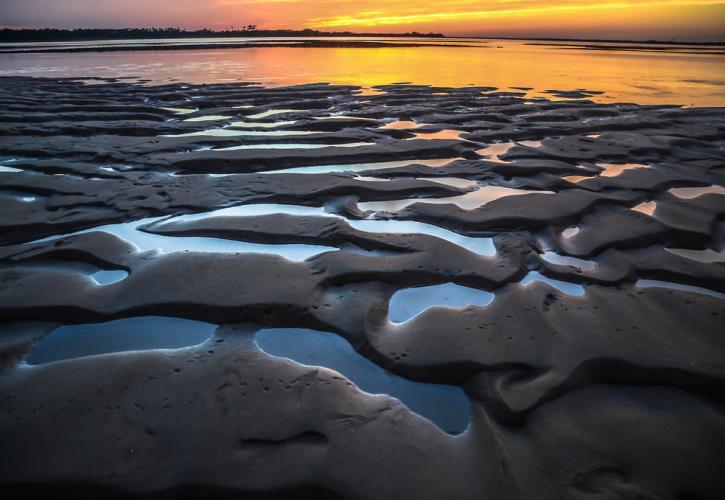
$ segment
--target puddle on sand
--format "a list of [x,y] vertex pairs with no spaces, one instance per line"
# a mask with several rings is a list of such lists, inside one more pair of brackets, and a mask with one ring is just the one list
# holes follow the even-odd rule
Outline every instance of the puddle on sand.
[[[469,237],[434,225],[414,221],[363,219],[365,220],[349,219],[342,216],[326,212],[324,208],[298,205],[268,204],[251,204],[230,207],[209,212],[205,212],[177,216],[166,220],[165,222],[188,221],[227,216],[251,216],[277,214],[281,213],[299,216],[319,216],[339,218],[343,220],[354,229],[364,232],[373,233],[408,234],[423,234],[439,238],[478,254],[485,256],[494,256],[496,251],[492,238]],[[306,245],[314,248],[336,250],[335,248],[311,245]],[[276,245],[263,245],[270,248]]]
[[415,133],[415,136],[409,140],[417,139],[434,140],[459,140],[463,141],[464,139],[460,138],[461,134],[466,133],[466,131],[460,130],[448,129],[435,132],[425,132]]
[[568,182],[573,183],[578,183],[585,180],[590,179],[595,177],[593,176],[563,176],[562,179]]
[[492,238],[466,236],[438,226],[415,221],[366,219],[362,220],[348,219],[338,215],[325,212],[324,208],[298,205],[266,204],[251,204],[225,208],[214,211],[182,215],[170,218],[158,217],[125,223],[101,226],[63,235],[56,235],[32,242],[38,243],[89,232],[100,231],[111,233],[135,245],[141,251],[157,249],[164,253],[179,251],[188,251],[226,253],[260,253],[277,254],[292,260],[304,260],[312,256],[325,252],[338,250],[337,248],[318,245],[294,244],[262,244],[214,238],[178,236],[165,236],[148,233],[138,230],[139,226],[160,221],[168,222],[197,220],[223,216],[249,216],[282,213],[303,216],[316,216],[335,217],[344,220],[353,228],[363,232],[374,233],[405,234],[424,234],[441,239],[483,256],[494,256],[496,251]]
[[496,251],[492,238],[465,236],[438,226],[415,221],[395,220],[376,220],[372,219],[358,220],[350,220],[346,222],[353,228],[364,232],[402,234],[424,234],[448,241],[453,244],[483,256],[491,256],[495,255]]
[[264,130],[260,131],[256,130],[233,130],[229,132],[234,132],[233,136],[248,137],[289,137],[313,135],[329,134],[329,132],[321,131],[309,131],[287,130]]
[[388,182],[392,180],[388,178],[382,178],[366,176],[357,176],[353,179],[357,181],[370,182]]
[[541,146],[542,142],[542,141],[529,140],[525,140],[523,141],[515,141],[515,145],[525,146],[528,147],[533,148],[537,148]]
[[186,252],[231,253],[254,253],[278,255],[292,261],[302,261],[320,253],[339,250],[335,247],[303,244],[266,244],[207,237],[185,236],[166,236],[149,233],[139,230],[139,226],[159,221],[164,217],[154,217],[131,222],[101,226],[63,235],[58,235],[38,240],[34,243],[48,241],[79,234],[100,231],[112,234],[136,246],[139,251],[143,252],[155,250],[165,254],[177,252]]
[[[236,130],[228,128],[217,128],[200,131],[177,134],[172,134],[160,135],[160,137],[173,138],[198,137],[234,137],[251,136],[250,131],[244,130]],[[277,126],[290,125],[296,122],[278,122],[280,125],[274,124],[273,126],[269,126],[271,124],[265,124],[266,126],[262,126],[263,124],[246,124],[253,128],[272,128]],[[287,135],[281,133],[275,135]],[[286,131],[278,131],[282,133]]]
[[176,349],[200,344],[211,338],[217,325],[203,322],[176,318],[148,316],[120,319],[102,323],[71,325],[60,326],[49,333],[33,348],[26,360],[29,365],[38,365],[66,359],[118,352],[157,349]]
[[244,136],[248,134],[244,131],[241,131],[224,128],[212,129],[202,131],[176,134],[161,135],[160,137],[173,138],[198,137],[229,137]]
[[665,248],[666,251],[672,254],[692,260],[706,263],[721,262],[725,262],[725,249],[717,252],[711,249],[701,250],[682,249],[670,248]]
[[668,192],[681,199],[692,199],[707,194],[716,194],[725,195],[725,187],[714,185],[704,187],[690,187],[672,188]]
[[277,204],[248,204],[224,208],[212,211],[181,215],[173,217],[163,222],[174,222],[198,220],[216,217],[235,216],[255,216],[277,214],[284,214],[300,216],[315,216],[340,217],[330,213],[327,213],[323,207],[316,207],[301,205]]
[[297,123],[296,121],[288,121],[266,122],[252,122],[236,121],[238,122],[233,122],[228,126],[231,128],[274,128],[291,125]]
[[596,163],[595,165],[604,170],[600,174],[600,176],[605,177],[615,177],[621,175],[624,171],[643,168],[649,168],[649,165],[644,164],[628,163],[617,164],[613,163]]
[[0,191],[0,196],[9,197],[25,203],[30,203],[34,202],[38,200],[37,196],[32,195],[19,191]]
[[541,141],[508,141],[510,142],[494,143],[489,145],[485,148],[474,151],[475,153],[481,156],[487,156],[486,160],[498,163],[510,163],[500,158],[500,157],[507,153],[512,148],[517,145],[535,148],[541,146]]
[[715,291],[705,288],[682,284],[655,280],[639,279],[635,285],[638,288],[647,288],[651,287],[658,288],[665,288],[673,290],[689,292],[699,294],[706,295],[721,299],[725,299],[725,293]]
[[197,109],[183,108],[160,108],[163,110],[169,111],[181,115],[193,113],[199,110]]
[[632,211],[636,211],[644,214],[649,216],[653,216],[657,206],[656,201],[647,201],[649,202],[644,202],[636,206],[631,208]]
[[259,172],[261,174],[285,174],[289,173],[306,174],[319,174],[349,172],[360,172],[374,170],[390,169],[415,165],[421,165],[435,168],[443,166],[453,161],[463,159],[459,157],[453,158],[434,159],[420,160],[404,160],[384,162],[349,164],[338,164],[317,166],[299,167]]
[[306,110],[288,109],[275,109],[269,110],[261,113],[250,115],[245,116],[251,119],[262,119],[271,116],[279,114],[295,112],[303,112]]
[[232,116],[216,115],[210,115],[208,116],[202,116],[190,118],[183,120],[186,122],[197,122],[216,121],[227,120],[232,118]]
[[582,285],[549,278],[536,271],[530,271],[519,284],[525,286],[535,281],[540,282],[555,288],[565,294],[572,296],[583,296],[585,293],[585,289]]
[[486,158],[487,162],[488,161],[499,163],[509,163],[499,158],[501,156],[508,152],[515,144],[512,142],[506,142],[504,143],[495,143],[490,145],[485,148],[481,149],[475,151],[475,153]]
[[91,275],[92,279],[99,285],[108,285],[116,283],[121,281],[125,279],[130,274],[126,271],[120,270],[101,270],[96,272]]
[[3,165],[0,165],[0,173],[11,173],[22,172],[22,169],[15,168]]
[[80,273],[87,276],[99,285],[107,285],[119,282],[128,277],[129,273],[124,270],[108,270],[102,269],[90,263],[78,261],[70,261],[55,259],[41,259],[43,260],[17,263],[14,267],[30,269],[67,272]]
[[337,148],[351,148],[367,146],[374,146],[374,143],[359,142],[357,143],[327,144],[307,143],[276,143],[254,144],[250,144],[214,149],[211,151],[224,151],[247,150],[285,149],[314,149]]
[[378,128],[383,129],[406,130],[419,128],[423,125],[411,120],[396,120],[388,123]]
[[574,267],[575,269],[590,270],[595,269],[597,266],[596,262],[567,256],[564,256],[551,251],[547,251],[540,255],[544,260],[553,264],[558,265]]
[[464,210],[471,210],[479,208],[490,202],[503,197],[536,194],[556,194],[550,191],[537,191],[495,186],[482,186],[476,190],[465,194],[451,197],[437,198],[414,198],[399,200],[393,200],[370,202],[362,202],[358,203],[358,207],[364,211],[377,211],[396,212],[416,203],[433,204],[454,204]]
[[[323,207],[313,207],[298,205],[268,204],[251,204],[230,207],[209,212],[205,212],[177,216],[166,220],[164,222],[188,221],[227,216],[251,216],[277,214],[281,213],[299,216],[333,217],[343,220],[354,229],[364,232],[373,233],[406,234],[423,234],[439,238],[478,254],[485,256],[494,256],[496,251],[492,238],[470,237],[430,224],[415,221],[364,219],[365,220],[349,219],[342,216],[326,212]],[[260,245],[265,247],[284,246],[301,246],[321,249],[316,254],[331,250],[337,250],[337,248],[312,245]],[[160,220],[156,217],[153,221]]]
[[478,187],[478,183],[474,180],[454,177],[419,177],[414,180],[420,180],[437,183],[462,189],[472,189]]
[[312,119],[319,120],[352,120],[365,121],[377,123],[377,120],[373,118],[361,117],[360,116],[346,115],[341,113],[333,113],[327,116],[315,117]]
[[304,365],[323,367],[338,372],[357,386],[360,390],[372,394],[385,394],[398,399],[412,411],[434,423],[443,430],[451,434],[459,434],[467,428],[470,420],[470,402],[461,387],[412,381],[390,373],[356,352],[346,340],[336,334],[301,328],[277,328],[259,330],[254,339],[262,351],[273,356],[286,358]]
[[462,308],[473,306],[483,307],[491,303],[495,297],[493,293],[473,288],[457,285],[453,283],[446,284],[402,289],[393,294],[389,302],[388,319],[394,323],[403,323],[417,316],[426,310],[433,307]]

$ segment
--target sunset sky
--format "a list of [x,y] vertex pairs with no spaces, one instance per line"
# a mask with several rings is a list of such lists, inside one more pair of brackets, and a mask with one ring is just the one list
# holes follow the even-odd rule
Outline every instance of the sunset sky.
[[208,27],[218,29],[255,23],[263,28],[317,28],[327,30],[352,30],[360,32],[433,31],[453,35],[510,36],[558,36],[562,37],[703,40],[725,39],[725,0],[608,0],[594,1],[572,0],[496,0],[486,1],[462,0],[128,0],[0,0],[0,25],[7,27],[63,27],[181,26],[188,28]]

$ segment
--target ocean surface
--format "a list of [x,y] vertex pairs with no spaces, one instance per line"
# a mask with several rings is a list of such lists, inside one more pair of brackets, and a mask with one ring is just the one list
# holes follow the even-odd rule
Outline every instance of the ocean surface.
[[[600,102],[634,102],[644,104],[678,104],[688,106],[725,106],[725,65],[722,47],[683,46],[640,44],[488,40],[455,38],[435,39],[375,38],[333,39],[337,41],[385,42],[391,46],[380,48],[304,48],[267,46],[280,41],[294,43],[313,39],[214,38],[185,40],[115,40],[111,41],[21,44],[0,44],[0,49],[52,49],[75,47],[135,47],[141,45],[202,45],[210,48],[189,50],[160,50],[63,53],[0,53],[0,76],[13,75],[53,77],[113,77],[145,80],[152,84],[173,82],[212,83],[239,81],[260,83],[269,87],[318,82],[358,85],[365,87],[401,82],[456,87],[471,85],[482,85],[520,91],[517,87],[527,88],[528,96],[549,96],[543,91],[582,89],[604,91],[590,99]],[[213,48],[214,44],[245,43],[255,44],[250,48]],[[414,47],[397,45],[410,42],[430,44]]]

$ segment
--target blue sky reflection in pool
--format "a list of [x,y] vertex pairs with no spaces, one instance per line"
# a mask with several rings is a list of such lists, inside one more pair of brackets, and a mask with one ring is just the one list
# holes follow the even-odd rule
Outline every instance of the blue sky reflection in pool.
[[462,388],[455,386],[417,382],[400,377],[385,370],[355,351],[345,339],[332,333],[300,328],[261,329],[255,336],[256,343],[264,352],[273,356],[287,358],[304,365],[324,367],[338,372],[347,378],[363,391],[373,394],[386,394],[398,399],[411,410],[436,424],[443,430],[452,434],[459,434],[467,428],[470,418],[470,403]]
[[485,306],[491,303],[495,297],[493,293],[473,288],[448,283],[440,285],[402,289],[396,292],[391,298],[389,305],[389,320],[395,323],[401,323],[409,320],[426,310],[433,307],[462,308],[469,306]]
[[53,330],[36,345],[26,360],[29,365],[38,365],[68,359],[118,352],[157,349],[176,349],[201,344],[212,336],[217,326],[213,324],[198,321],[176,318],[147,316],[121,319],[101,323],[87,324],[63,325]]

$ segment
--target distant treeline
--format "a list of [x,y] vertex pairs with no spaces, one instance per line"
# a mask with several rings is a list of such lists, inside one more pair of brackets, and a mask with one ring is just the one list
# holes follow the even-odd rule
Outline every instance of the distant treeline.
[[160,28],[82,29],[5,29],[0,30],[0,42],[8,43],[13,42],[51,42],[132,39],[200,38],[225,37],[368,37],[429,37],[444,38],[441,33],[421,33],[417,32],[403,33],[373,33],[329,32],[309,29],[299,30],[270,30],[258,29],[256,25],[249,25],[241,28],[219,31],[207,29],[196,30],[192,31],[174,27]]

